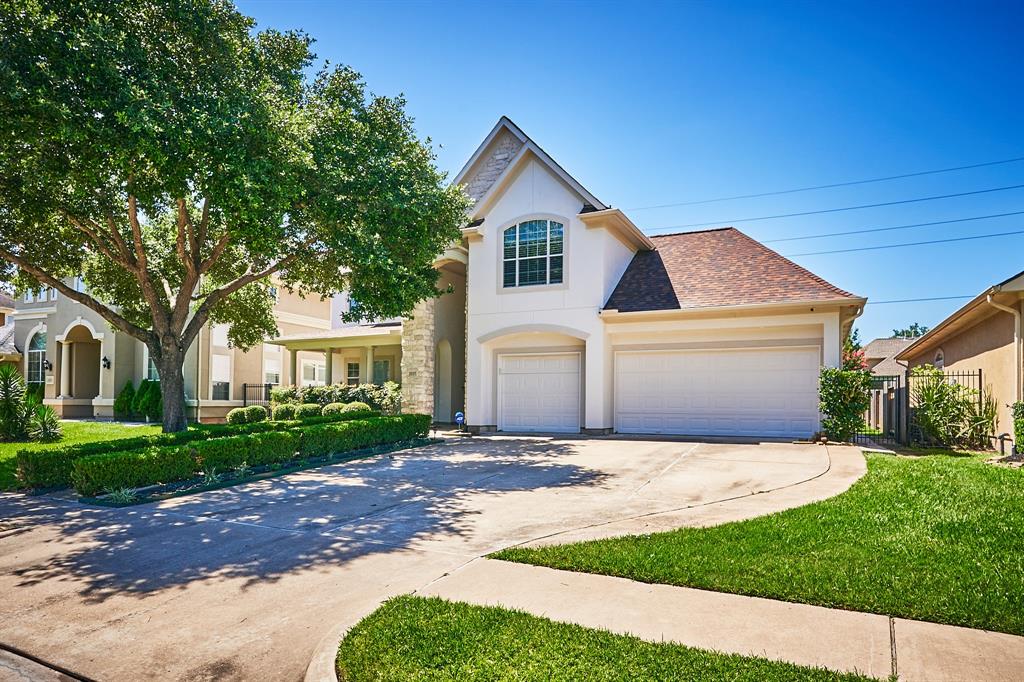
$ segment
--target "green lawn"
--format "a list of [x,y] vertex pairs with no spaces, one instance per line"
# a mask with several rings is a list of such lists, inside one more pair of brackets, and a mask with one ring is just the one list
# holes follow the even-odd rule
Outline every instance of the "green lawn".
[[486,680],[505,679],[528,680],[759,680],[862,680],[866,678],[749,657],[728,655],[672,644],[647,642],[636,638],[555,622],[516,611],[449,602],[440,599],[405,596],[390,600],[352,629],[338,648],[337,667],[340,680]]
[[514,548],[496,553],[495,558],[573,570],[626,577],[645,582],[674,584],[1014,633],[1024,635],[1024,471],[984,464],[980,455],[956,456],[951,453],[906,457],[868,453],[868,473],[848,491],[829,500],[751,520],[712,527],[532,549]]
[[62,421],[64,437],[61,441],[54,443],[32,443],[0,442],[0,490],[9,490],[17,488],[16,471],[16,453],[21,449],[41,450],[81,443],[116,439],[160,433],[160,425],[130,425],[113,422],[94,422]]

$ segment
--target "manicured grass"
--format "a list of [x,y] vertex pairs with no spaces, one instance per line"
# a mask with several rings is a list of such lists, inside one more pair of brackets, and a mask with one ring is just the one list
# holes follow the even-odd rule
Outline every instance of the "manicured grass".
[[16,471],[16,455],[19,450],[42,450],[76,444],[156,434],[161,431],[160,425],[131,425],[114,422],[95,422],[61,421],[64,436],[63,439],[55,443],[0,442],[0,490],[11,490],[17,488]]
[[716,526],[534,549],[514,548],[496,553],[495,558],[579,571],[614,575],[646,582],[674,584],[1007,632],[1024,635],[1024,471],[984,464],[980,455],[931,454],[907,458],[868,452],[868,473],[847,492],[825,501],[755,519]]
[[749,657],[722,654],[673,644],[645,642],[639,639],[557,622],[515,611],[450,602],[435,598],[404,596],[390,600],[352,629],[338,648],[337,668],[340,679],[352,682],[363,680],[632,680],[862,680],[866,678]]

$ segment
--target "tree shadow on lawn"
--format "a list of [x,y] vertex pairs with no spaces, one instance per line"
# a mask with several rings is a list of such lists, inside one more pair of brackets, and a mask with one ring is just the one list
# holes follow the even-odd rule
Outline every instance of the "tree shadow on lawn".
[[[144,595],[169,588],[184,588],[191,582],[245,578],[243,589],[301,571],[328,571],[373,554],[424,548],[426,542],[439,551],[462,551],[446,549],[444,543],[473,542],[481,505],[519,492],[566,488],[602,488],[607,474],[568,462],[579,449],[574,442],[513,439],[430,446],[351,462],[153,504],[118,509],[91,507],[55,498],[7,495],[0,499],[0,519],[21,534],[32,528],[42,539],[22,538],[11,544],[30,545],[34,554],[39,542],[50,544],[53,554],[13,571],[19,588],[50,581],[69,581],[83,584],[76,591],[90,602],[101,602],[117,594]],[[0,555],[11,551],[0,533]]]

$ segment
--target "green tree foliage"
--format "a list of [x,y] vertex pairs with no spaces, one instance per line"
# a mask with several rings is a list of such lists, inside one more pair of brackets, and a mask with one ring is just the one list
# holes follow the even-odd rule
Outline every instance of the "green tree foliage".
[[133,413],[133,404],[136,392],[132,381],[128,380],[124,387],[115,399],[113,407],[115,416],[123,418],[131,417]]
[[147,379],[143,379],[135,393],[131,405],[131,414],[140,419],[145,417],[145,408],[147,396],[153,383]]
[[894,338],[915,338],[920,337],[927,333],[930,329],[928,326],[921,325],[915,322],[905,328],[899,329],[894,329],[892,336]]
[[849,371],[854,371],[865,370],[867,367],[867,361],[859,337],[859,330],[853,329],[844,340],[842,350],[842,369]]
[[1017,452],[1024,453],[1024,402],[1016,402],[1011,407],[1012,411],[1014,434],[1014,446]]
[[872,380],[870,373],[863,370],[847,370],[836,368],[822,368],[820,376],[820,410],[823,416],[822,428],[831,439],[838,441],[849,441],[864,425],[864,415],[870,404],[870,395]]
[[[317,66],[309,37],[301,32],[260,31],[228,1],[216,0],[38,0],[0,4],[0,279],[23,288],[45,284],[102,315],[111,326],[144,342],[160,374],[165,431],[185,429],[182,366],[186,352],[206,322],[228,323],[232,345],[244,349],[276,333],[268,290],[270,276],[302,296],[325,297],[346,288],[363,304],[359,314],[377,319],[408,314],[418,301],[437,294],[433,258],[457,237],[468,199],[436,169],[429,142],[418,139],[402,98],[368,96],[360,75],[348,67]],[[83,275],[88,289],[80,292],[66,282]]]

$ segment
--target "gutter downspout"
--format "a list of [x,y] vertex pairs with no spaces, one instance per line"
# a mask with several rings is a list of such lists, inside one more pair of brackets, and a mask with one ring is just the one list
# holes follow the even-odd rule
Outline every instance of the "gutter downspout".
[[1014,332],[1015,352],[1015,401],[1022,401],[1022,316],[1020,311],[1012,307],[995,302],[991,293],[985,298],[988,304],[997,309],[1012,314],[1015,320]]

